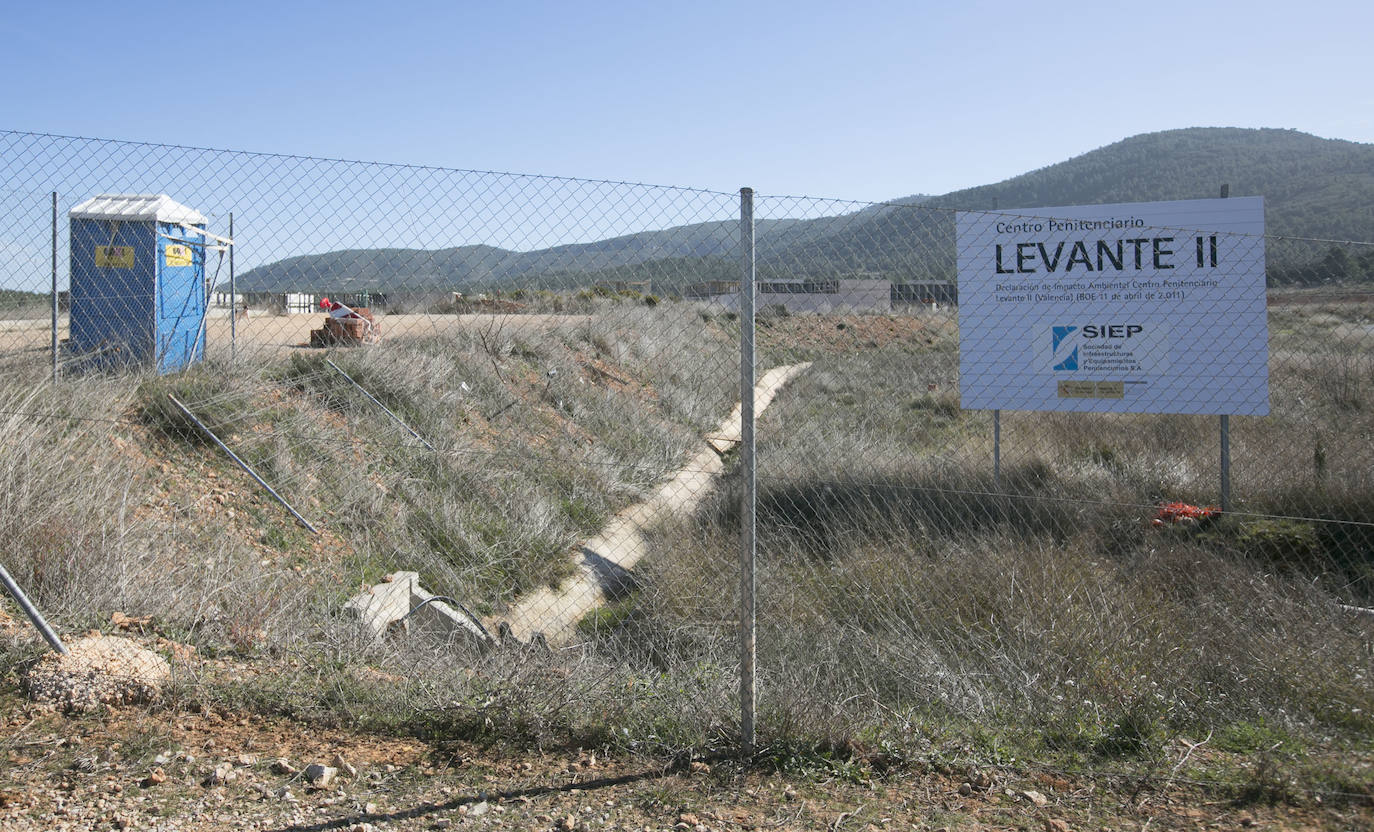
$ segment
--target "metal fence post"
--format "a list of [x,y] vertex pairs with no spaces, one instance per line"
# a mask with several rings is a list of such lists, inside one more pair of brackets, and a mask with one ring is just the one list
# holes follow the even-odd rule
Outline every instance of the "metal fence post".
[[742,258],[740,295],[741,355],[740,361],[741,399],[741,456],[743,483],[741,503],[741,669],[740,684],[742,753],[752,757],[755,742],[756,694],[756,562],[756,476],[754,404],[755,366],[755,249],[752,188],[740,188],[740,231]]
[[[1220,465],[1220,495],[1221,509],[1223,513],[1229,513],[1231,509],[1231,468],[1229,415],[1222,414],[1219,421]],[[1220,189],[1220,198],[1229,198],[1229,183],[1223,183]]]
[[58,284],[58,192],[52,192],[51,197],[52,214],[51,233],[51,364],[52,378],[55,383],[58,379],[59,355],[59,307]]

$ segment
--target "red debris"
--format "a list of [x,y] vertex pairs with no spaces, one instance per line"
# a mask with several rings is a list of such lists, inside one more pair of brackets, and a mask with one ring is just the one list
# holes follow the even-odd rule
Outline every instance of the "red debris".
[[1181,502],[1168,502],[1160,506],[1155,517],[1152,521],[1152,525],[1156,526],[1177,525],[1191,525],[1220,517],[1221,509],[1215,506],[1202,507]]

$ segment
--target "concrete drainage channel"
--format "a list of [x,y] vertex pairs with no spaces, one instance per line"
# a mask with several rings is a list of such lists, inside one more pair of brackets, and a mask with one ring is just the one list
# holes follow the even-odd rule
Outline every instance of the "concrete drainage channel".
[[[739,444],[742,430],[742,407],[738,403],[730,415],[704,441],[705,446],[678,473],[660,485],[649,499],[620,511],[597,536],[582,544],[574,556],[576,573],[556,588],[542,588],[524,598],[500,616],[484,622],[453,599],[429,594],[419,585],[416,573],[402,572],[352,598],[345,607],[378,637],[403,632],[445,642],[460,640],[485,647],[501,640],[560,646],[574,641],[577,623],[590,611],[624,595],[634,587],[632,570],[649,550],[642,530],[668,519],[694,511],[726,468],[722,455]],[[765,373],[754,388],[755,416],[760,415],[786,383],[809,367],[810,362],[773,368]]]

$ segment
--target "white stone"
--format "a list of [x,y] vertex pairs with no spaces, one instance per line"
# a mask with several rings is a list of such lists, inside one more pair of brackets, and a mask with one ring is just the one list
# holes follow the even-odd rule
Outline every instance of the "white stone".
[[318,763],[307,766],[304,770],[303,775],[312,786],[322,789],[327,788],[338,774],[338,768],[323,765]]

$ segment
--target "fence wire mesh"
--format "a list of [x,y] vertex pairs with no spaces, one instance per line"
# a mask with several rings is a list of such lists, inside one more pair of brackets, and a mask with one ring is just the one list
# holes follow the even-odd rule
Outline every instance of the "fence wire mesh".
[[[851,735],[878,726],[995,725],[984,753],[1060,759],[1091,767],[1145,749],[1181,758],[1189,749],[1169,739],[1215,737],[1222,748],[1256,750],[1258,733],[1329,749],[1357,747],[1368,738],[1371,516],[1364,499],[1369,447],[1359,399],[1370,378],[1369,297],[1334,275],[1355,275],[1368,246],[1219,233],[1216,226],[1126,230],[1106,252],[1132,270],[1131,237],[1144,240],[1147,277],[1135,277],[1143,297],[1149,289],[1151,239],[1176,239],[1188,260],[1199,235],[1203,262],[1215,237],[1233,262],[1268,254],[1269,297],[1189,300],[1185,275],[1155,289],[1180,337],[1223,339],[1200,364],[1108,369],[1088,379],[1153,378],[1134,413],[1109,413],[1121,389],[1074,402],[1080,412],[1036,412],[1008,403],[1009,412],[968,409],[979,387],[1013,403],[1042,389],[1036,365],[1068,358],[1062,347],[1049,360],[1018,326],[1036,291],[1069,308],[1046,283],[1018,284],[1008,242],[1005,285],[977,287],[961,269],[957,309],[940,294],[953,291],[956,251],[1008,240],[992,230],[1050,223],[1054,210],[972,212],[970,239],[956,239],[956,212],[920,204],[871,207],[817,200],[764,198],[759,214],[837,226],[823,242],[759,252],[782,280],[823,280],[832,261],[894,286],[911,304],[869,315],[796,315],[780,304],[760,320],[759,341],[772,362],[811,362],[760,423],[759,509],[762,667],[802,721],[846,726]],[[1216,414],[1244,412],[1243,389],[1267,371],[1269,415],[1234,417],[1229,424],[1231,508],[1221,514],[1221,431]],[[1108,301],[1099,315],[1051,312],[1034,331],[1049,349],[1052,324],[1124,324],[1141,320]],[[968,353],[980,335],[999,365],[1026,366],[1023,376],[981,378]],[[1078,267],[1082,292],[1100,290],[1102,261],[1091,240]],[[1269,332],[1268,356],[1239,340],[1246,319]],[[1228,407],[1210,401],[1227,385],[1242,388]],[[1067,234],[1061,270],[1081,234]],[[1082,340],[1075,359],[1094,355]],[[1040,259],[1038,282],[1054,261]]]
[[[726,681],[733,652],[701,679],[685,664],[661,684],[618,651],[597,650],[606,608],[637,593],[636,567],[651,552],[650,532],[669,519],[693,514],[725,467],[721,449],[738,435],[737,317],[711,298],[692,299],[694,285],[738,274],[738,195],[631,184],[286,157],[4,133],[6,275],[4,348],[11,384],[12,443],[52,457],[13,465],[12,476],[30,483],[8,496],[18,580],[57,621],[134,626],[233,660],[225,667],[174,661],[191,688],[318,709],[324,692],[400,723],[423,714],[468,726],[526,726],[538,736],[614,723],[621,740],[660,746],[696,740],[651,726],[675,713],[696,714],[697,740],[734,719]],[[34,386],[50,372],[52,240],[58,245],[57,384]],[[78,524],[99,544],[79,546],[52,531]],[[642,652],[658,656],[669,643],[667,633]],[[75,503],[43,500],[44,491],[71,495]],[[36,464],[51,476],[45,484],[26,473]]]
[[[31,692],[75,709],[136,700],[169,680],[167,696],[347,717],[371,726],[674,750],[734,742],[740,704],[740,197],[691,189],[0,133],[6,188],[0,192],[0,501],[6,566],[66,634],[98,625],[134,641],[83,640],[29,674]],[[1369,500],[1374,249],[1369,244],[1255,236],[1204,225],[1131,232],[1143,239],[1205,240],[1262,262],[1268,294],[1211,305],[1165,297],[1192,338],[1229,315],[1267,326],[1266,416],[1171,398],[1178,413],[1108,412],[1116,391],[1087,397],[1077,413],[969,408],[975,378],[960,370],[971,320],[998,322],[1019,300],[976,309],[957,278],[956,206],[914,200],[880,205],[790,197],[756,198],[759,736],[765,749],[807,744],[855,753],[1104,770],[1146,758],[1178,776],[1217,776],[1217,768],[1183,769],[1181,737],[1245,758],[1281,748],[1338,759],[1370,738],[1374,504]],[[1217,343],[1212,363],[1149,371],[1186,391],[1227,385],[1256,368],[1233,358],[1255,345]],[[146,658],[150,671],[104,688],[63,686],[59,665],[124,671]],[[1121,237],[1118,247],[1084,253],[1079,269],[1160,256]],[[1222,513],[1219,415],[1229,415],[1230,503]],[[1023,211],[971,211],[975,230],[1035,219]],[[37,649],[11,618],[6,629],[11,665]],[[101,194],[170,195],[117,204]],[[1008,361],[1035,348],[1005,339]]]

